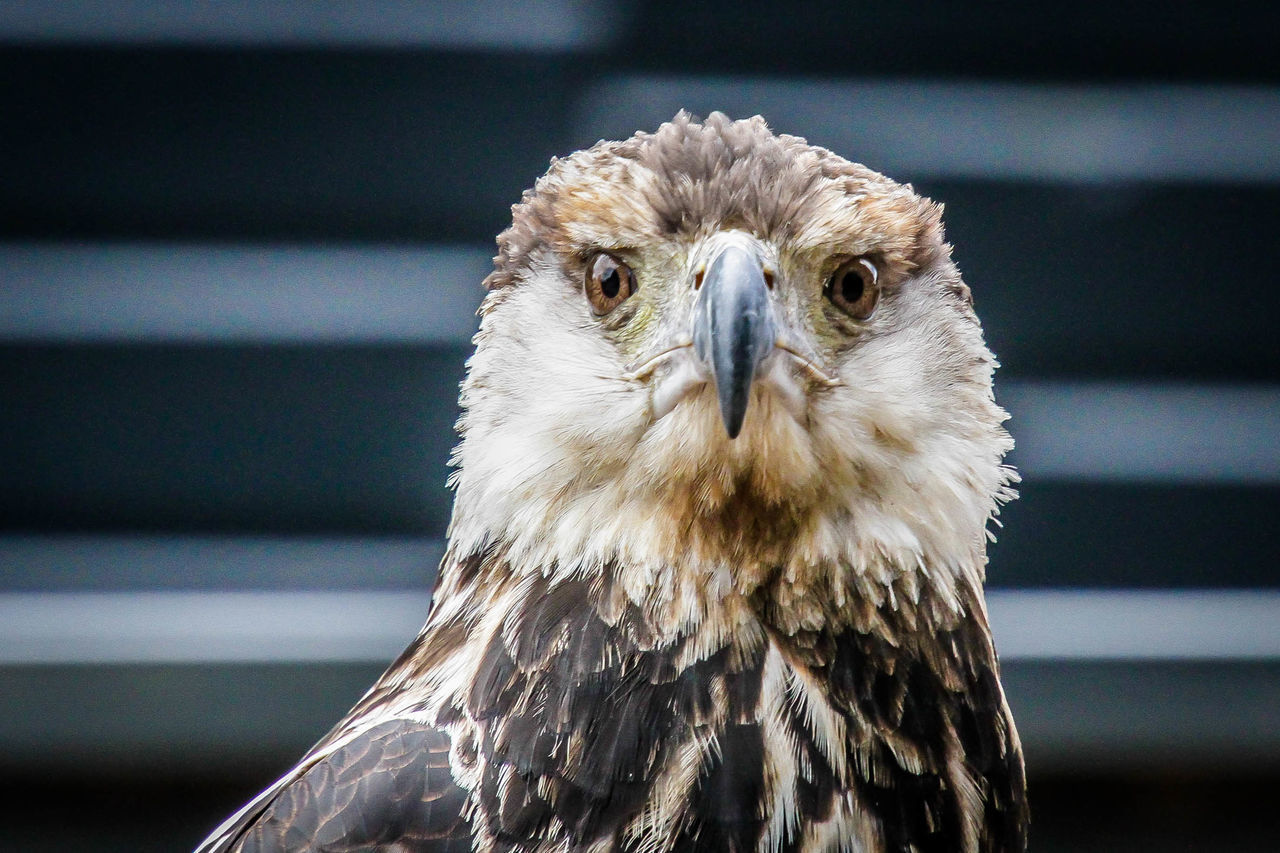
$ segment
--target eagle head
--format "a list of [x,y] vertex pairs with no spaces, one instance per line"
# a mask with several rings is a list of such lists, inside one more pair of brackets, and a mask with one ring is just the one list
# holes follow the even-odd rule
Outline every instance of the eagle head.
[[994,363],[941,227],[941,207],[903,185],[797,137],[773,134],[761,117],[735,122],[716,112],[701,124],[683,113],[657,130],[559,158],[513,210],[513,224],[501,236],[463,396],[453,537],[475,543],[498,537],[537,562],[582,566],[618,558],[627,564],[732,565],[735,584],[748,585],[779,564],[982,567],[986,523],[1009,491],[1012,472],[1000,461],[1011,445],[990,388]]

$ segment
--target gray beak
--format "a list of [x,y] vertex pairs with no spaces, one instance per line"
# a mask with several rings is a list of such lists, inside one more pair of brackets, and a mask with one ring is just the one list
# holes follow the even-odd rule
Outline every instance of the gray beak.
[[774,346],[775,331],[769,293],[761,263],[756,255],[741,246],[731,244],[724,247],[708,264],[695,305],[692,335],[695,353],[711,369],[717,392],[721,414],[728,435],[732,440],[740,433],[749,403],[752,384],[758,367]]

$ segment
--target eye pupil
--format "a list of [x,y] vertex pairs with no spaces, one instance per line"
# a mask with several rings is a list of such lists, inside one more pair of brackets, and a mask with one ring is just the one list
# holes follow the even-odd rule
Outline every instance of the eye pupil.
[[611,300],[617,297],[621,290],[621,281],[617,268],[612,268],[601,279],[601,291],[606,298]]
[[856,273],[850,272],[844,275],[841,282],[841,294],[845,302],[852,304],[858,302],[862,297],[865,287],[864,283],[860,277]]

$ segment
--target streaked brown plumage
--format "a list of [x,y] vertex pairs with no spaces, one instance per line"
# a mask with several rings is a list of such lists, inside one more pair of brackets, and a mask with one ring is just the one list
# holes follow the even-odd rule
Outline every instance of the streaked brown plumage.
[[1028,820],[1021,749],[1001,688],[982,596],[986,525],[1014,476],[1000,461],[1010,444],[989,388],[993,362],[941,232],[940,208],[901,185],[794,137],[774,136],[759,118],[735,123],[716,113],[701,125],[683,114],[654,133],[599,145],[556,162],[517,208],[500,244],[463,397],[454,519],[432,611],[423,632],[347,717],[295,769],[216,832],[201,851],[711,850],[1022,851]]

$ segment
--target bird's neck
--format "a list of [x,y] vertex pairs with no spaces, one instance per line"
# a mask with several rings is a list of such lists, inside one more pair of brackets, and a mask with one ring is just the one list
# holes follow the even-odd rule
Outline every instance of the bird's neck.
[[[981,566],[971,563],[972,554],[960,554],[953,565],[928,565],[917,552],[899,556],[877,548],[868,553],[824,552],[821,535],[833,538],[831,519],[805,520],[793,517],[770,529],[759,516],[753,524],[730,529],[700,529],[699,524],[686,522],[682,529],[635,530],[634,539],[603,545],[585,558],[580,547],[558,552],[545,544],[557,540],[554,526],[533,549],[525,539],[493,533],[474,544],[455,536],[443,565],[431,621],[457,617],[471,623],[508,621],[537,603],[548,591],[572,587],[578,593],[563,600],[598,612],[607,624],[642,618],[657,638],[673,639],[703,633],[718,638],[748,631],[812,632],[879,629],[888,617],[907,626],[922,622],[942,629],[968,617],[975,605],[981,609]],[[673,523],[669,520],[655,519],[654,526]]]
[[611,515],[602,515],[594,500],[563,501],[512,517],[491,517],[486,525],[483,514],[456,515],[438,597],[476,594],[473,590],[451,589],[450,574],[468,575],[456,566],[485,565],[485,594],[508,588],[516,591],[489,606],[514,608],[532,579],[592,581],[603,605],[615,610],[627,603],[643,608],[657,622],[679,632],[706,621],[732,623],[747,602],[767,609],[784,629],[847,623],[851,610],[925,605],[940,612],[960,612],[962,591],[980,589],[985,555],[979,536],[928,539],[912,527],[916,519],[891,516],[882,503],[829,506],[766,501],[733,494],[723,501],[701,506],[657,497],[626,502]]

